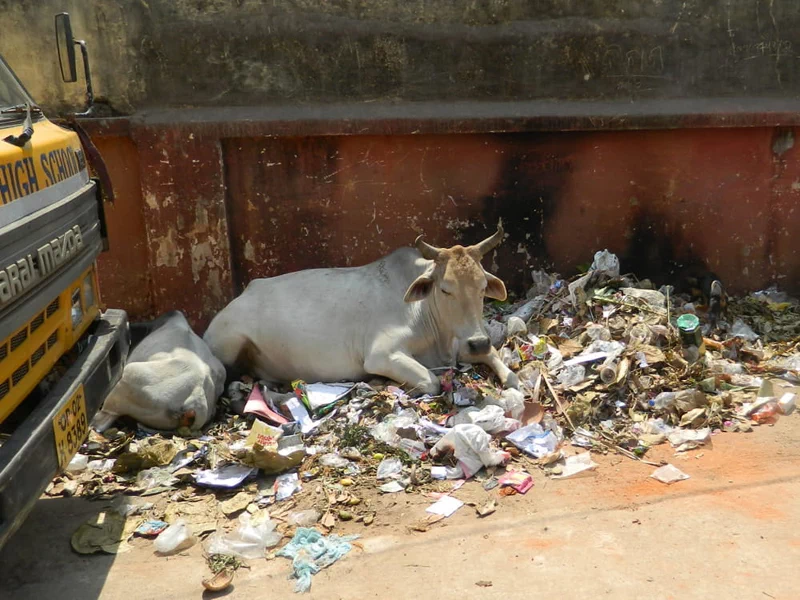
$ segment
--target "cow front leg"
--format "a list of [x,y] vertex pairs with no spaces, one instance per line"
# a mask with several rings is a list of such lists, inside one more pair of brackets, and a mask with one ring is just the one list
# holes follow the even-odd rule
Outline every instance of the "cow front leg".
[[413,396],[425,394],[438,395],[440,391],[440,383],[438,378],[423,365],[411,356],[405,353],[396,351],[386,354],[377,352],[372,354],[365,359],[364,367],[367,373],[386,377],[407,386],[409,394]]
[[493,346],[488,354],[480,356],[474,356],[469,358],[469,362],[485,364],[489,366],[497,375],[502,385],[506,388],[510,388],[519,389],[519,377],[505,365],[496,349]]

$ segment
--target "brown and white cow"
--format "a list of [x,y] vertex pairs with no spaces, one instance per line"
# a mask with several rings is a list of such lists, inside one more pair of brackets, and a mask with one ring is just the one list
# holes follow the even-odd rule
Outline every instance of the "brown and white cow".
[[505,387],[518,387],[517,377],[504,364],[488,338],[482,317],[484,298],[506,299],[505,283],[482,268],[480,259],[503,240],[503,229],[500,225],[496,233],[478,244],[465,247],[435,248],[418,237],[413,248],[402,248],[370,264],[354,268],[311,269],[252,281],[245,290],[213,319],[203,338],[217,358],[232,371],[247,370],[270,382],[362,380],[370,375],[384,376],[405,385],[413,394],[437,394],[441,388],[437,376],[428,369],[452,365],[456,361],[489,364]]

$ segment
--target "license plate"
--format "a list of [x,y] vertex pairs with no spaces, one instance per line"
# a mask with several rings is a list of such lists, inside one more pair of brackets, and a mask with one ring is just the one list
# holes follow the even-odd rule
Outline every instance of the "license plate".
[[53,424],[55,443],[58,459],[59,469],[63,470],[77,452],[88,434],[88,424],[83,385],[80,385],[67,402],[53,419]]

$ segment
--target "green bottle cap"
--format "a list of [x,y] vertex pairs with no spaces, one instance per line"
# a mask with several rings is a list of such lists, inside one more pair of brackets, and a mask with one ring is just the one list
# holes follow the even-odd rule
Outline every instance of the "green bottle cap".
[[696,315],[688,313],[680,316],[677,320],[677,325],[680,330],[687,333],[691,333],[699,327],[700,323],[699,319]]

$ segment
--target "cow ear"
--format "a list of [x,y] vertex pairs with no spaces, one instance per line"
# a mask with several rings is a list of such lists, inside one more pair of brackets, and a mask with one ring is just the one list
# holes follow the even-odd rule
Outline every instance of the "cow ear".
[[487,286],[485,292],[486,297],[487,297],[501,301],[505,301],[507,297],[507,293],[506,288],[502,280],[487,272],[486,274],[487,282]]
[[409,287],[405,295],[404,300],[406,302],[414,302],[424,300],[433,290],[434,281],[432,277],[426,274],[423,274],[416,279]]

